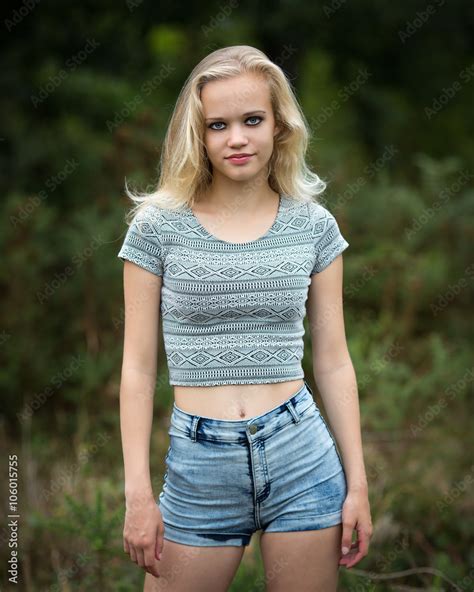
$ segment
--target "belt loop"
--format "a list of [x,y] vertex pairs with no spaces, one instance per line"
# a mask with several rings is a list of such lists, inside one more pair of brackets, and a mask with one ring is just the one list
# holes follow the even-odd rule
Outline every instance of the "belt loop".
[[299,423],[300,421],[300,416],[298,412],[290,399],[286,403],[286,405],[293,418],[295,423]]
[[193,416],[190,430],[192,434],[190,434],[192,442],[196,442],[197,440],[197,433],[198,423],[201,417],[197,416]]

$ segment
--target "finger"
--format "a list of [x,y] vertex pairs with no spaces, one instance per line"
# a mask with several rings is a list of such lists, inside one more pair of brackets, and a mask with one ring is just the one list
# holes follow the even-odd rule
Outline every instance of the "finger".
[[360,561],[364,557],[368,554],[368,536],[364,530],[360,530],[359,533],[359,538],[358,551],[353,558],[352,556],[350,560],[346,567],[351,567]]
[[370,543],[370,539],[368,534],[365,530],[362,534],[360,542],[359,548],[366,556],[368,553]]
[[347,568],[347,564],[351,562],[351,561],[356,555],[359,549],[359,541],[355,540],[351,545],[350,549],[348,554],[342,556],[339,562],[339,565],[346,566]]
[[349,569],[352,567],[352,562],[354,558],[355,558],[357,553],[357,549],[353,549],[355,550],[349,551],[349,553],[340,559],[339,564],[341,567],[345,567]]
[[354,558],[358,552],[358,547],[354,547],[354,543],[351,549],[348,554],[345,555],[340,558],[339,565],[345,566],[347,567],[348,565]]
[[350,557],[347,564],[346,563],[346,568],[350,568],[352,567],[360,561],[364,556],[360,551],[355,554],[355,555]]
[[156,557],[155,556],[153,547],[149,547],[151,548],[146,549],[144,554],[145,558],[145,568],[148,573],[150,573],[156,577],[159,577],[159,565]]
[[155,553],[156,559],[161,560],[162,558],[163,549],[164,545],[163,533],[159,532],[156,538],[156,539]]
[[136,549],[137,563],[140,567],[144,568],[145,567],[145,563],[144,552],[142,548],[141,547],[137,547]]
[[123,542],[124,552],[128,554],[130,553],[130,547],[128,542],[125,538]]
[[137,555],[136,550],[133,544],[131,544],[129,545],[130,551],[130,558],[133,562],[137,563]]
[[351,548],[352,536],[355,524],[354,525],[353,521],[348,520],[343,522],[343,529],[341,543],[341,551],[343,556],[347,554]]
[[149,568],[145,567],[144,569],[146,573],[148,573],[153,576],[157,578],[160,578],[161,576],[158,572],[157,568]]
[[158,567],[158,563],[154,553],[154,547],[150,546],[144,550],[145,570],[150,573],[156,577],[159,577]]

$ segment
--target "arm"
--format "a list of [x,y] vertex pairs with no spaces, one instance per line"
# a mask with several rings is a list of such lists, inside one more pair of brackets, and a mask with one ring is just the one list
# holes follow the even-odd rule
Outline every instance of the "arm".
[[[342,254],[338,254],[332,262],[313,275],[309,292],[308,313],[311,334],[314,378],[322,398],[334,436],[340,449],[347,481],[347,494],[342,510],[342,557],[338,563],[350,568],[367,555],[372,528],[368,495],[368,486],[364,464],[361,438],[360,417],[356,378],[346,341],[343,314],[342,284],[343,270]],[[352,543],[352,533],[356,530],[356,541]]]
[[307,310],[312,346],[312,355],[314,379],[322,398],[328,419],[341,452],[349,491],[367,490],[367,482],[362,449],[359,406],[356,377],[346,341],[343,312],[342,286],[343,270],[342,254],[322,271],[313,275],[308,297]]
[[160,229],[161,217],[158,209],[152,206],[139,211],[132,221],[118,255],[124,262],[124,291],[125,313],[124,346],[120,393],[120,418],[124,464],[126,509],[123,535],[124,550],[134,562],[153,575],[159,577],[157,561],[160,561],[164,542],[164,526],[160,510],[154,499],[150,474],[149,457],[150,442],[153,414],[153,400],[156,383],[159,321],[162,281],[164,270]]
[[125,479],[125,495],[127,500],[137,497],[153,495],[151,482],[149,462],[149,452],[153,413],[153,397],[156,384],[159,316],[161,295],[162,277],[151,273],[128,261],[124,262],[124,294],[125,314],[124,345],[120,392],[120,419]]

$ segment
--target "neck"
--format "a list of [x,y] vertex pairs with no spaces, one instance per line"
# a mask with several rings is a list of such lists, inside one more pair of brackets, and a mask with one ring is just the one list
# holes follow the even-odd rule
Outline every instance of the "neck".
[[218,209],[224,206],[229,207],[235,207],[236,211],[242,208],[248,211],[253,209],[256,211],[260,209],[265,201],[269,204],[274,202],[279,199],[279,194],[271,189],[266,180],[265,183],[258,183],[254,180],[248,183],[224,182],[220,182],[214,181],[211,185],[200,197],[198,201],[203,206],[207,206],[213,210]]

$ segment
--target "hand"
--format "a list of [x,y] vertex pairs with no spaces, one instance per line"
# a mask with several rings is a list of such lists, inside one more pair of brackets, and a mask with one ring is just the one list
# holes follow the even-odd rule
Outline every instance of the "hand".
[[[369,542],[373,531],[367,490],[353,491],[349,490],[343,506],[342,513],[343,531],[341,545],[341,558],[339,564],[349,568],[357,563],[368,554],[369,546]],[[355,528],[357,535],[357,540],[351,544],[352,538],[352,533]],[[345,556],[342,551],[343,546],[350,550]]]
[[151,492],[131,495],[126,501],[126,511],[123,535],[124,552],[129,554],[131,559],[146,571],[154,576],[159,577],[157,561],[161,559],[161,555],[163,548],[164,527],[161,512]]

